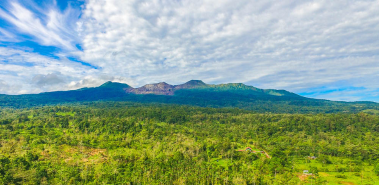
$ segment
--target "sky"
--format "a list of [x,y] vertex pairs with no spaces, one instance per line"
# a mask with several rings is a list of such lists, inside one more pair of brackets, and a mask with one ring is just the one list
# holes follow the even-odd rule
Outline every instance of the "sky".
[[304,0],[300,1],[292,0],[198,0],[62,0],[1,0],[0,5],[0,94],[22,94],[74,89],[98,86],[107,81],[126,83],[134,87],[163,81],[172,84],[180,84],[193,79],[202,80],[209,84],[232,83],[242,83],[265,89],[284,89],[307,97],[348,101],[379,101],[379,0],[356,0],[352,1],[340,0]]

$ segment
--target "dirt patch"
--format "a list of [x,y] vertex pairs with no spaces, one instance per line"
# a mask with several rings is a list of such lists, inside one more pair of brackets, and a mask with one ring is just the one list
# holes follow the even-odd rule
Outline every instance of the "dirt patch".
[[[86,157],[83,158],[82,161],[85,162],[97,163],[103,161],[107,160],[106,149],[98,149],[88,148],[83,152]],[[95,159],[88,159],[93,156],[99,156],[99,158]]]
[[65,159],[65,162],[73,162],[74,160],[73,156],[77,156],[75,158],[79,157],[80,155],[79,162],[86,163],[95,163],[102,162],[108,159],[107,152],[107,150],[105,149],[99,149],[87,147],[75,147],[77,146],[71,147],[66,146],[63,148],[62,146],[62,151],[63,151],[60,155],[60,157]]
[[299,175],[297,175],[300,180],[303,181],[308,181],[306,180],[310,177],[314,177],[314,175],[299,173],[297,174]]
[[70,158],[65,159],[65,161],[66,163],[72,161],[73,160],[71,156]]
[[352,182],[350,182],[341,181],[338,183],[342,184],[349,185],[356,185]]
[[308,175],[302,174],[301,175],[299,172],[298,177],[301,181],[304,181],[308,179]]
[[49,153],[49,151],[47,150],[45,150],[41,152],[41,155],[46,158],[50,156]]
[[106,155],[102,154],[106,152],[106,149],[90,149],[92,150],[88,153],[91,157],[92,156],[100,154],[103,156],[104,156]]

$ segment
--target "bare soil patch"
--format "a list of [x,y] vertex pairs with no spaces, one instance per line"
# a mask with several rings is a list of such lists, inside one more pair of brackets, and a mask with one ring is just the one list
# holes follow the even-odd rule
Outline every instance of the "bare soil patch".
[[298,176],[298,178],[302,181],[304,181],[308,179],[308,175],[303,174],[299,173]]
[[340,181],[339,183],[347,185],[354,185],[356,184],[352,182]]

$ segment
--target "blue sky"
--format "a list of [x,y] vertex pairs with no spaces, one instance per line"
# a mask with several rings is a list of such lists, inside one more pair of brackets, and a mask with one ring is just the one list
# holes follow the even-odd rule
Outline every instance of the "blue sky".
[[196,1],[188,0],[87,0],[83,1],[49,0],[2,0],[0,4],[0,94],[20,94],[73,89],[84,87],[97,86],[107,81],[123,82],[135,87],[146,84],[164,81],[173,84],[180,84],[192,79],[199,79],[211,84],[239,82],[261,88],[284,89],[309,97],[337,100],[352,101],[366,100],[379,102],[379,6],[379,0],[359,0],[353,1],[337,0],[331,1],[259,0],[255,1],[213,0]]

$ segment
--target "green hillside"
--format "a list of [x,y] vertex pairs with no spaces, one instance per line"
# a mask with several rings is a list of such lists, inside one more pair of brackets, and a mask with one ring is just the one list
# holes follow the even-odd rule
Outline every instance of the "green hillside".
[[96,101],[120,101],[144,103],[157,103],[170,104],[191,105],[203,107],[210,107],[221,108],[225,107],[234,108],[238,108],[260,112],[285,113],[334,113],[338,112],[345,113],[356,113],[367,109],[378,110],[378,104],[371,102],[339,102],[307,98],[284,90],[260,89],[239,83],[215,85],[208,85],[200,81],[191,81],[182,85],[172,95],[139,94],[127,93],[126,90],[132,88],[126,84],[108,82],[98,87],[90,88],[85,88],[69,91],[47,92],[47,93],[23,95],[0,95],[0,106],[5,107],[23,108],[46,105],[69,104]]

